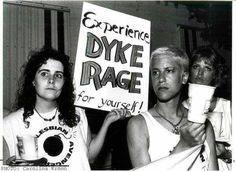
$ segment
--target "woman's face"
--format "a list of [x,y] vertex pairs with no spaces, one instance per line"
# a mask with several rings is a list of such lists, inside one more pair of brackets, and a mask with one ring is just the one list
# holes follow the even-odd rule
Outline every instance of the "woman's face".
[[200,60],[196,60],[192,65],[190,69],[190,82],[192,83],[206,85],[210,85],[215,76],[215,70],[212,65],[211,63],[206,60],[202,59],[198,59]]
[[161,101],[168,101],[179,95],[182,84],[185,84],[187,80],[188,75],[186,75],[181,66],[176,60],[171,57],[165,56],[162,56],[158,57],[153,57],[151,65],[151,75],[153,87],[158,99]]
[[44,63],[37,71],[35,75],[35,80],[34,78],[33,84],[35,87],[37,100],[55,101],[60,95],[64,84],[64,69],[63,64],[59,61],[51,59],[48,59],[45,65]]

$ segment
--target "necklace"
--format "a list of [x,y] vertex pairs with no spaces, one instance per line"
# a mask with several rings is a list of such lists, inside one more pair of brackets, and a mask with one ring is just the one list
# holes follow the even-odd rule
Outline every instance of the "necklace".
[[39,116],[45,121],[49,121],[49,122],[53,120],[54,119],[55,119],[57,112],[57,107],[55,113],[53,117],[48,119],[49,118],[44,118],[37,110],[35,107],[34,109]]
[[154,107],[155,111],[159,116],[170,124],[171,124],[172,128],[173,126],[172,132],[175,134],[179,134],[179,125],[183,119],[184,115],[184,114],[183,112],[181,118],[177,124],[174,124],[160,113],[157,111],[157,109],[156,104]]

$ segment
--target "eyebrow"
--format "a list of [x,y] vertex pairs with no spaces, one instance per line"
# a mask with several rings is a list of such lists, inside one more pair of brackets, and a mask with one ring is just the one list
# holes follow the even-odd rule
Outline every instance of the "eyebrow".
[[[213,65],[211,63],[205,62],[205,65],[209,67],[212,67],[213,69]],[[195,65],[199,65],[199,63],[198,62],[194,62],[192,65],[192,66]]]
[[[38,72],[38,73],[44,71],[50,72],[50,70],[48,69],[40,69]],[[62,71],[57,71],[54,73],[60,73],[64,74],[64,72]]]
[[[177,68],[174,66],[166,66],[168,67],[164,67],[164,69],[173,68]],[[161,68],[159,68],[154,67],[154,68],[151,69],[155,70],[159,70]]]

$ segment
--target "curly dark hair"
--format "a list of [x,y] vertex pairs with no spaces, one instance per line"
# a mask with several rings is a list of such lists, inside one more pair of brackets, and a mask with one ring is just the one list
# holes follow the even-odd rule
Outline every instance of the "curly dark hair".
[[190,62],[190,67],[192,66],[194,62],[200,59],[203,59],[209,61],[215,71],[215,76],[211,83],[210,82],[211,86],[213,86],[220,87],[225,84],[227,79],[228,79],[228,72],[227,67],[225,63],[225,59],[212,47],[208,46],[204,46],[196,49],[191,53]]
[[36,92],[35,88],[32,83],[35,77],[36,72],[42,65],[46,63],[48,59],[51,59],[59,61],[63,64],[65,81],[60,95],[56,100],[58,107],[58,111],[60,112],[59,119],[61,121],[69,127],[73,127],[77,125],[80,119],[78,115],[76,115],[74,103],[75,97],[74,92],[74,88],[72,78],[72,65],[69,61],[69,57],[63,53],[53,49],[44,47],[38,51],[32,51],[29,55],[29,59],[23,67],[24,70],[22,74],[21,78],[19,82],[19,88],[17,92],[15,107],[17,109],[24,108],[23,118],[24,122],[29,126],[29,122],[26,120],[29,116],[33,115],[33,109],[35,108],[36,98]]

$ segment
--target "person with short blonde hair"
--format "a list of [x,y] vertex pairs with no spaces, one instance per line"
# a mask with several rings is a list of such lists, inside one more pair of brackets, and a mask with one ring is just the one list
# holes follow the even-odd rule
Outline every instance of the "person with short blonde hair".
[[[208,121],[204,124],[193,123],[187,120],[187,116],[188,112],[186,108],[184,108],[180,99],[183,85],[187,83],[189,75],[188,69],[189,61],[188,57],[184,51],[176,47],[160,47],[152,52],[150,66],[152,84],[156,97],[156,104],[146,112],[140,114],[131,118],[128,123],[127,130],[127,137],[129,152],[132,164],[135,168],[144,166],[161,159],[187,150],[197,145],[202,145],[202,149],[200,157],[204,157],[204,161],[199,158],[195,158],[199,165],[197,167],[190,163],[188,169],[209,170],[218,170],[218,164],[216,158],[214,143],[214,136],[212,127]],[[210,153],[204,150],[206,147],[210,152]],[[166,169],[168,169],[168,164],[166,164]]]

